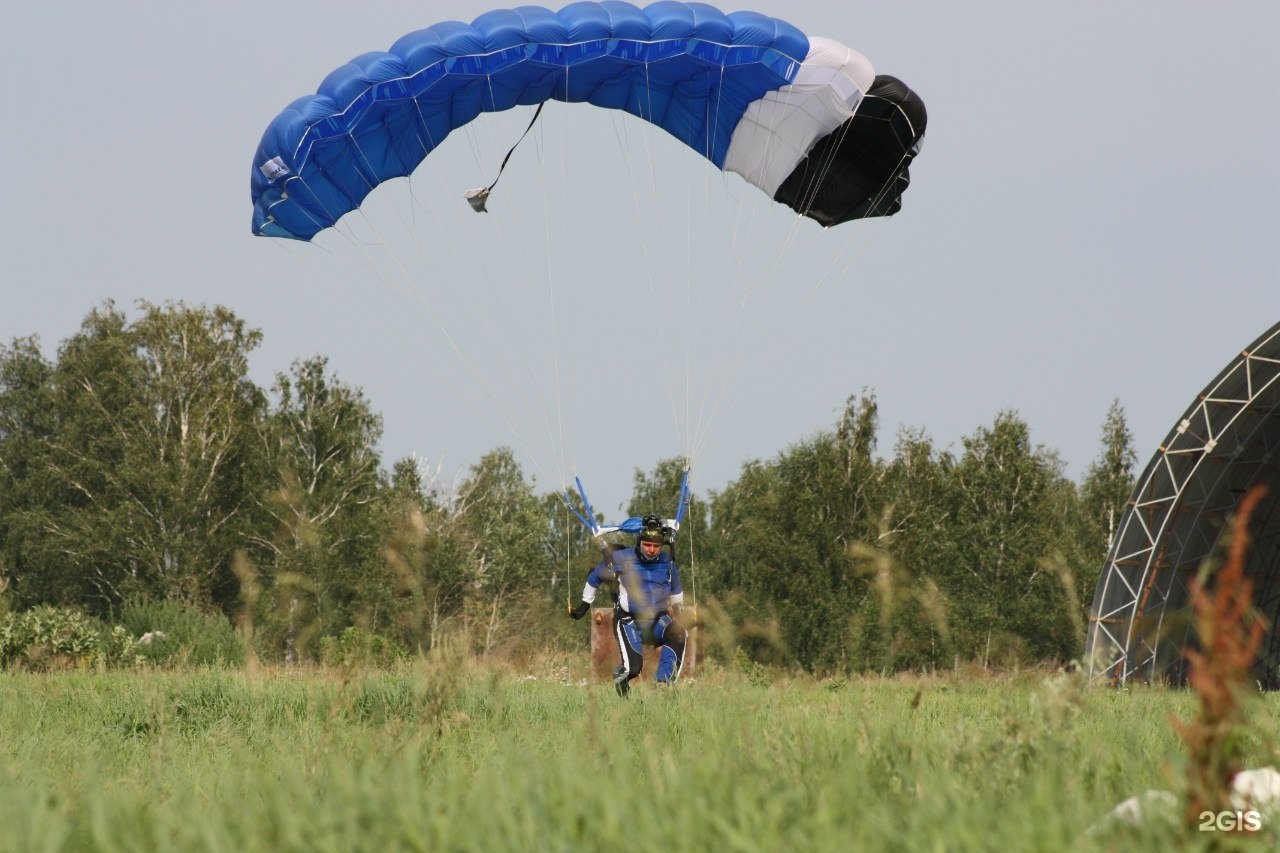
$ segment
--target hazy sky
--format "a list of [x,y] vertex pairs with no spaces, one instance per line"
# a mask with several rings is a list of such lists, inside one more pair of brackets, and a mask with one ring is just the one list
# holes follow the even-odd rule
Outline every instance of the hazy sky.
[[414,453],[451,479],[495,445],[511,444],[542,489],[581,473],[599,509],[615,517],[636,469],[694,449],[697,489],[721,489],[748,459],[765,458],[833,423],[848,395],[874,388],[882,412],[881,452],[890,453],[899,427],[924,427],[939,446],[954,446],[1005,408],[1017,411],[1078,478],[1097,454],[1101,422],[1113,397],[1125,407],[1143,464],[1200,389],[1245,345],[1280,318],[1280,3],[1017,0],[957,3],[756,0],[748,6],[851,46],[916,89],[929,107],[929,130],[899,216],[825,231],[780,209],[735,176],[724,176],[661,133],[584,106],[549,108],[509,165],[485,217],[466,210],[462,191],[487,183],[531,115],[522,108],[453,135],[408,186],[400,181],[333,245],[310,246],[251,237],[249,175],[258,139],[274,115],[344,61],[442,19],[470,20],[493,5],[473,0],[248,3],[45,2],[9,8],[1,28],[0,197],[0,342],[37,333],[50,357],[93,306],[109,298],[131,311],[136,299],[226,305],[266,335],[251,364],[261,385],[297,358],[324,353],[341,381],[360,387],[385,419],[384,463]]

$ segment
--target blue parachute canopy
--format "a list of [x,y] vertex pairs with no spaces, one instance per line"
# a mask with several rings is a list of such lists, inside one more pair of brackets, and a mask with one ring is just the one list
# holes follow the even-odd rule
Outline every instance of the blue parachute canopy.
[[[751,11],[723,13],[708,4],[662,1],[642,9],[625,2],[577,2],[557,12],[531,5],[485,13],[470,24],[443,22],[406,35],[385,52],[366,53],[329,73],[315,94],[296,99],[266,128],[253,163],[253,234],[308,240],[352,210],[382,181],[408,175],[453,131],[485,113],[556,100],[624,110],[664,129],[721,168],[737,172],[773,197],[814,146],[849,122],[874,84],[874,73],[865,57],[832,40],[812,40],[788,23]],[[889,158],[890,173],[863,181],[875,191],[888,185],[895,200],[905,184],[906,167],[924,130],[923,105]],[[784,201],[808,216],[814,177],[793,179]],[[874,205],[859,215],[883,215],[886,207]],[[842,220],[827,213],[824,225]]]

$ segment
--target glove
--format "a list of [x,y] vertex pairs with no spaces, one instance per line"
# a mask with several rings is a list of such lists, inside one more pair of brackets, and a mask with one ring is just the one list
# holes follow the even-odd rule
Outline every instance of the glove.
[[582,618],[590,608],[590,604],[585,601],[581,601],[569,609],[569,614],[572,619],[577,620]]

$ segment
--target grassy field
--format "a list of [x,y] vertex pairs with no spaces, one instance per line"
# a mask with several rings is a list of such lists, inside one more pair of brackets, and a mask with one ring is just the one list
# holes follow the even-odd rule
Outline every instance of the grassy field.
[[[457,661],[420,662],[394,673],[294,670],[31,674],[0,674],[0,850],[611,850],[662,851],[889,850],[970,851],[1207,849],[1214,842],[1260,850],[1277,844],[1271,826],[1250,841],[1153,825],[1143,830],[1090,830],[1118,801],[1149,788],[1177,788],[1182,750],[1167,720],[1190,715],[1195,696],[1181,691],[1088,689],[1066,675],[769,681],[760,673],[713,672],[670,689],[643,684],[624,702],[607,685],[586,684],[573,666],[545,663],[535,675]],[[1280,696],[1254,699],[1256,763],[1272,763],[1267,742],[1277,735]]]

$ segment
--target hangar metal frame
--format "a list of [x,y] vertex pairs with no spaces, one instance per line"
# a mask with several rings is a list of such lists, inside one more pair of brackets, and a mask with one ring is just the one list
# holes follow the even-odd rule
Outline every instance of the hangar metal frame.
[[[1222,536],[1241,496],[1256,483],[1268,483],[1271,491],[1256,510],[1251,525],[1253,542],[1245,572],[1255,584],[1255,603],[1273,627],[1280,623],[1280,326],[1278,322],[1241,352],[1202,391],[1171,430],[1142,473],[1122,517],[1096,589],[1085,650],[1090,678],[1116,684],[1159,681],[1182,682],[1186,674],[1182,650],[1192,642],[1188,583],[1219,550]],[[1255,676],[1264,687],[1280,688],[1280,631],[1270,630],[1264,641]]]

